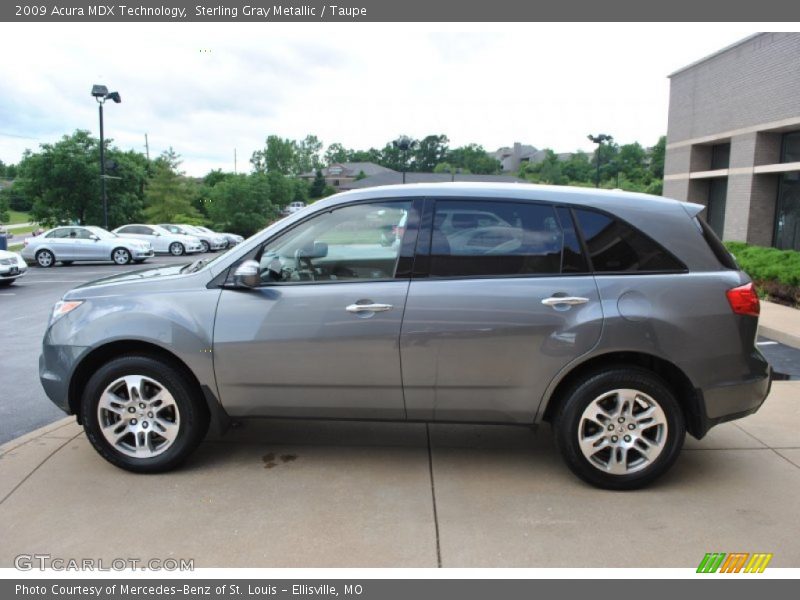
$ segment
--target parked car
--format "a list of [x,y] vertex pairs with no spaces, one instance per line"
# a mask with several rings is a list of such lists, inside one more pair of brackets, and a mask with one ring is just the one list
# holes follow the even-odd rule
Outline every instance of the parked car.
[[222,236],[226,239],[228,243],[227,247],[231,247],[235,246],[244,241],[244,237],[240,235],[229,233],[216,232],[206,227],[202,226],[194,226],[194,228],[209,234],[216,234]]
[[27,273],[28,265],[19,253],[0,250],[0,286],[6,286],[10,285],[17,279],[23,276]]
[[198,238],[202,246],[202,252],[206,253],[212,251],[219,251],[227,248],[227,241],[225,237],[214,233],[206,233],[193,226],[185,224],[160,224],[161,227],[174,234],[180,234]]
[[[628,489],[645,486],[667,471],[679,455],[686,432],[701,439],[712,426],[757,412],[770,389],[771,369],[755,344],[760,303],[750,280],[699,215],[704,206],[639,194],[563,187],[453,183],[372,188],[335,195],[274,224],[227,253],[205,260],[97,281],[69,291],[55,307],[45,336],[40,366],[42,384],[54,404],[78,417],[95,449],[109,462],[135,472],[160,472],[176,467],[199,444],[211,424],[219,432],[233,419],[252,417],[342,418],[533,425],[550,422],[565,462],[579,477],[601,488]],[[476,221],[469,244],[450,245],[466,228],[447,234],[442,216],[476,210],[496,216],[491,225]],[[402,239],[386,244],[385,231],[402,231]]]
[[34,262],[41,267],[53,267],[57,261],[67,265],[80,261],[111,261],[122,266],[133,262],[140,263],[154,256],[153,249],[148,242],[126,239],[96,226],[64,226],[52,229],[39,236],[24,239],[22,257],[27,261]]
[[149,242],[156,253],[167,253],[176,256],[203,251],[203,245],[197,237],[173,233],[158,225],[130,224],[118,228],[112,231],[122,237],[141,240]]
[[304,202],[299,201],[295,201],[286,206],[282,211],[284,215],[290,215],[295,213],[301,210],[306,206]]

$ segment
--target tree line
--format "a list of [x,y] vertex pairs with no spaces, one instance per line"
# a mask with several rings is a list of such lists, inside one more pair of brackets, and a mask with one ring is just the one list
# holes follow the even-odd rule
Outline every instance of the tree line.
[[[270,134],[263,147],[252,154],[248,174],[212,170],[202,178],[188,177],[181,169],[181,157],[171,148],[152,161],[140,152],[118,149],[110,139],[105,141],[106,177],[110,229],[129,222],[169,222],[207,224],[216,229],[250,235],[278,217],[282,209],[293,201],[308,202],[336,192],[326,183],[321,170],[326,165],[349,162],[372,162],[398,171],[500,174],[502,164],[478,144],[450,148],[447,135],[428,135],[404,150],[389,141],[381,149],[356,150],[335,142],[326,147],[314,134],[297,141]],[[31,218],[47,227],[64,223],[103,224],[100,190],[99,140],[86,131],[78,130],[51,144],[42,144],[37,151],[26,150],[17,166],[0,163],[0,180],[13,180],[13,185],[0,190],[0,221],[7,219],[7,208],[30,212]],[[620,146],[611,143],[600,146],[600,185],[660,194],[663,174],[664,137],[648,151],[637,143]],[[595,185],[597,154],[575,153],[562,160],[550,149],[540,163],[523,163],[517,175],[529,181],[552,184]]]

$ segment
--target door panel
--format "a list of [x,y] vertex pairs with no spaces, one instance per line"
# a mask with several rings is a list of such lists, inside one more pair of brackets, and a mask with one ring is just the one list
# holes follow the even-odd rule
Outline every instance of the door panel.
[[[214,336],[215,370],[222,401],[230,415],[289,416],[394,419],[405,419],[398,347],[403,308],[409,284],[407,280],[379,282],[270,286],[245,291],[224,289],[219,303]],[[347,312],[347,306],[368,303],[391,305],[392,309],[373,313]]]
[[[602,311],[594,278],[588,275],[574,277],[442,280],[416,280],[411,282],[401,336],[401,357],[408,419],[423,419],[489,422],[532,422],[545,389],[558,372],[572,360],[589,351],[598,342],[602,327]],[[587,298],[586,304],[546,306],[541,301],[556,295]]]

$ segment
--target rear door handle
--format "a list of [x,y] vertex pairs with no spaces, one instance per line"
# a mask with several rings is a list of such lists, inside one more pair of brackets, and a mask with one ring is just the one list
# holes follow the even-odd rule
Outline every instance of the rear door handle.
[[579,305],[587,303],[589,299],[584,297],[566,296],[559,297],[553,296],[542,300],[541,303],[544,305],[553,307],[559,305]]
[[352,304],[347,306],[345,310],[350,313],[380,312],[390,311],[394,305],[374,303],[372,304]]

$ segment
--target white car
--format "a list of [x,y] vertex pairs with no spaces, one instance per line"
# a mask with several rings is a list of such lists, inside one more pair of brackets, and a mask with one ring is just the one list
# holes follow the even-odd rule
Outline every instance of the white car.
[[203,246],[203,252],[208,252],[222,250],[227,247],[227,240],[222,236],[215,233],[207,233],[194,226],[186,224],[160,224],[160,226],[174,234],[181,234],[198,238]]
[[48,231],[38,236],[25,239],[22,254],[23,259],[44,268],[53,267],[58,261],[65,265],[83,261],[112,261],[119,265],[126,265],[132,262],[140,263],[153,256],[153,250],[148,242],[123,238],[96,226],[61,226]]
[[175,234],[157,225],[141,224],[130,224],[116,228],[113,232],[122,237],[144,240],[150,243],[155,253],[168,253],[174,256],[180,256],[185,254],[203,252],[203,245],[197,237],[180,234]]
[[304,202],[299,201],[295,201],[286,206],[283,211],[283,214],[290,215],[295,213],[301,210],[306,206]]
[[20,254],[3,250],[0,250],[0,286],[6,286],[10,285],[17,279],[26,274],[28,268],[27,264]]

